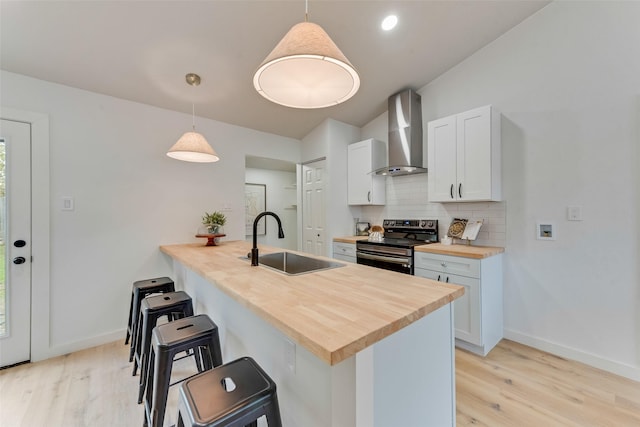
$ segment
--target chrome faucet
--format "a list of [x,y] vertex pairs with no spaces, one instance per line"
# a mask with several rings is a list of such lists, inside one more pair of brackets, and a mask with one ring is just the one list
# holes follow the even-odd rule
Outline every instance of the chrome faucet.
[[259,266],[258,259],[257,236],[257,225],[259,220],[263,217],[268,215],[272,216],[276,219],[278,226],[278,238],[284,238],[284,234],[280,218],[274,213],[269,211],[265,211],[257,215],[253,223],[253,244],[251,252],[251,266]]

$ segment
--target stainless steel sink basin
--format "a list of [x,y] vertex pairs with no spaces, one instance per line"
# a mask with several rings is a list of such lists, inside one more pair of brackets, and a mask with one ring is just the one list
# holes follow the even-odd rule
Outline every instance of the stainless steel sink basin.
[[259,264],[266,266],[289,275],[296,275],[334,268],[343,267],[345,264],[299,255],[288,252],[280,252],[258,256]]

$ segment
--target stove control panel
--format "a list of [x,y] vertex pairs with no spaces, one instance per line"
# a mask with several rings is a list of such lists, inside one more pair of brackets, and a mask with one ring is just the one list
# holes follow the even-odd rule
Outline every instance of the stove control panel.
[[384,219],[383,222],[383,227],[386,229],[390,228],[405,229],[437,229],[438,225],[438,220],[414,219]]

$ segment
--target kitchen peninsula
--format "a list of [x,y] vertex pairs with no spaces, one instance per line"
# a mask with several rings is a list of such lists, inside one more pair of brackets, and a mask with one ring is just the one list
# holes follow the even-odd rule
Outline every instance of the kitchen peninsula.
[[[224,361],[247,355],[254,357],[276,382],[284,425],[312,427],[435,426],[455,425],[455,394],[453,316],[452,301],[463,295],[463,288],[423,278],[346,263],[342,267],[294,276],[290,276],[263,266],[251,267],[247,255],[252,245],[243,241],[231,241],[208,247],[201,244],[162,245],[160,250],[172,258],[176,284],[192,296],[196,313],[207,313],[219,326]],[[278,249],[260,246],[261,255],[278,251]]]

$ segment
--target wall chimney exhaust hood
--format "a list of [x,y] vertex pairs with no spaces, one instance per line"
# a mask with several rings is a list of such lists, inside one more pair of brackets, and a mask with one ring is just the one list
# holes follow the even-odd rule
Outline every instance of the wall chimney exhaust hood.
[[423,142],[421,98],[414,90],[405,90],[389,97],[388,104],[388,156],[389,166],[375,170],[376,175],[396,176],[420,173],[426,173],[427,169],[423,165]]

